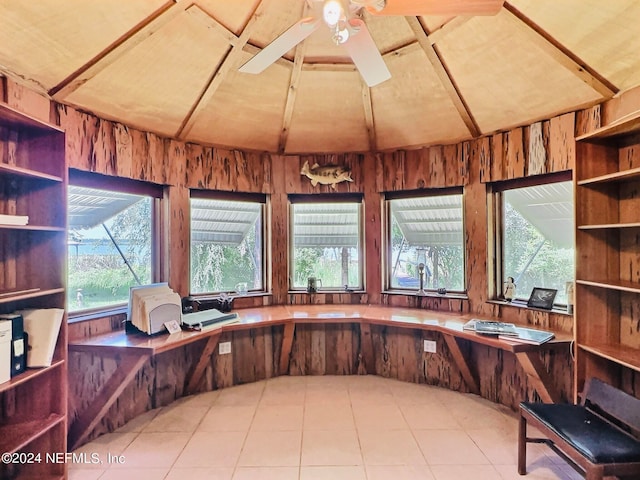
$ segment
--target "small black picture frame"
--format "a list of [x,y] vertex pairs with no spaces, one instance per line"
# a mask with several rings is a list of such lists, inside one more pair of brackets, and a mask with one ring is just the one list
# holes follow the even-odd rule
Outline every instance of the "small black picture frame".
[[534,287],[528,300],[527,305],[529,307],[551,310],[557,293],[557,289],[542,288],[538,287]]

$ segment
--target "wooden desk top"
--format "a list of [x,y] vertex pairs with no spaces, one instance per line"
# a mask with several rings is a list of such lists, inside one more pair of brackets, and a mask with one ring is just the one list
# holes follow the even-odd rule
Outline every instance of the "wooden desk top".
[[236,310],[239,322],[200,331],[184,331],[174,334],[160,334],[152,336],[121,331],[69,342],[70,351],[123,353],[123,349],[131,353],[148,354],[153,355],[177,348],[222,332],[264,327],[288,323],[365,323],[395,327],[431,330],[514,353],[553,348],[565,345],[572,340],[571,334],[554,332],[557,337],[541,346],[503,340],[496,337],[478,334],[472,331],[463,330],[464,323],[473,318],[481,318],[477,315],[448,313],[417,309],[360,305],[286,305]]

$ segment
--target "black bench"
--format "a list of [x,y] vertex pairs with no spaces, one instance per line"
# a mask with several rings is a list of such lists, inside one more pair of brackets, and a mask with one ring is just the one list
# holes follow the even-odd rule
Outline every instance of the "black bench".
[[[620,390],[595,378],[587,381],[580,405],[551,404],[524,402],[520,404],[520,415],[518,453],[518,474],[526,475],[526,443],[544,443],[557,453],[588,480],[602,479],[606,476],[615,476],[632,479],[640,479],[640,399],[631,396]],[[546,438],[527,438],[527,423],[538,429]]]

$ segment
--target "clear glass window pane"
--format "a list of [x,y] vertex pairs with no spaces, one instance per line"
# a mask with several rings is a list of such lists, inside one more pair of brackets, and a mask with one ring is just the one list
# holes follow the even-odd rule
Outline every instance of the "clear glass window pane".
[[70,312],[118,305],[128,303],[130,286],[152,283],[152,197],[135,195],[91,188],[78,187],[70,185],[68,189],[68,206],[69,226],[68,249],[68,308]]
[[433,290],[444,288],[448,291],[464,291],[464,255],[462,194],[447,195],[389,200],[390,226],[390,242],[391,254],[387,268],[390,273],[390,288],[418,290],[420,286],[419,265],[424,264],[423,288]]
[[292,253],[291,266],[292,289],[306,288],[309,277],[316,277],[319,281],[318,289],[341,289],[347,288],[359,289],[363,286],[361,270],[362,260],[361,238],[360,237],[361,213],[360,203],[346,202],[342,203],[292,203]]
[[558,290],[555,304],[567,304],[566,283],[574,280],[574,231],[572,182],[568,181],[503,191],[503,278],[513,277],[516,285],[515,298],[527,300],[534,287],[550,288]]
[[191,198],[191,293],[238,292],[242,293],[253,290],[263,290],[263,203],[227,200]]

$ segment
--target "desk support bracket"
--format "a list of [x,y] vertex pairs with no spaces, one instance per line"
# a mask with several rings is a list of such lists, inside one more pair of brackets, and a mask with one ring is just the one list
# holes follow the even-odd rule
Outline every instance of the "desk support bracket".
[[477,382],[471,371],[467,360],[459,345],[457,340],[454,336],[444,333],[443,332],[443,337],[455,362],[458,367],[465,382],[471,393],[479,394],[480,390]]
[[295,323],[291,321],[284,324],[284,329],[281,353],[280,358],[278,375],[284,375],[288,373],[289,367],[290,357],[292,349],[293,342],[295,330]]
[[361,347],[362,355],[364,362],[365,370],[367,374],[375,374],[375,363],[373,345],[373,340],[372,338],[370,324],[366,322],[360,322],[361,343]]
[[517,352],[516,356],[518,360],[541,399],[545,403],[556,403],[560,402],[560,395],[552,388],[553,382],[551,377],[548,373],[543,363],[540,359],[538,352]]
[[115,356],[116,365],[116,369],[88,407],[83,411],[79,415],[71,425],[69,430],[68,437],[69,451],[73,450],[82,443],[95,427],[102,419],[120,395],[134,378],[151,356],[150,353],[138,354],[140,353],[120,353]]
[[208,365],[215,350],[218,345],[221,334],[221,332],[217,332],[209,337],[205,346],[196,365],[189,374],[187,378],[186,394],[190,395],[196,392],[196,390],[200,384],[207,365]]

